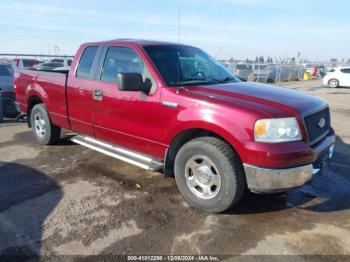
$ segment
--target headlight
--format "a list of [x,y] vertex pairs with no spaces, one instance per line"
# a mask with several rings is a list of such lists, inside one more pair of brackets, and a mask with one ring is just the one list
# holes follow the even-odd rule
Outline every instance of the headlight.
[[254,128],[254,137],[255,141],[271,143],[285,142],[296,141],[302,140],[300,129],[296,119],[293,117],[288,118],[264,119],[256,121]]

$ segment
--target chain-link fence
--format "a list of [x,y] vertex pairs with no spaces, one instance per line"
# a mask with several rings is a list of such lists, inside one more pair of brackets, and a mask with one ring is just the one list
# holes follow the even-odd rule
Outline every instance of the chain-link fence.
[[249,81],[267,83],[283,82],[288,81],[293,81],[302,80],[304,76],[305,68],[303,64],[277,64],[256,63],[236,62],[232,62],[225,65],[230,71],[238,77],[245,80]]

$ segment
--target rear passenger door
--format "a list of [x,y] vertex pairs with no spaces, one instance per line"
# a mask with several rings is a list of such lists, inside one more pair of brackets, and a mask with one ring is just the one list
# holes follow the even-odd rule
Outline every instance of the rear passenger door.
[[[159,102],[161,89],[156,87],[156,83],[140,53],[133,48],[121,46],[106,47],[100,63],[100,74],[94,87],[96,92],[100,93],[102,97],[94,99],[93,114],[95,133],[96,137],[103,140],[156,157],[163,157],[161,152],[164,152],[165,145],[163,145],[158,142],[161,136],[162,128],[158,116],[161,107]],[[151,80],[152,84],[152,89],[149,95],[139,91],[119,91],[117,81],[117,73],[140,73],[143,77],[143,81],[147,78]]]
[[67,84],[67,92],[68,110],[71,128],[73,131],[87,135],[94,136],[93,121],[93,107],[92,92],[94,89],[94,75],[96,71],[96,67],[98,62],[98,57],[101,53],[102,47],[94,46],[89,46],[84,49],[77,67],[75,74],[69,76]]

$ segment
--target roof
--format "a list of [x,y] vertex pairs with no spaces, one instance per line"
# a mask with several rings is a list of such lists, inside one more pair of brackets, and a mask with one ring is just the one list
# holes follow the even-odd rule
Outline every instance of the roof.
[[332,67],[332,69],[337,70],[346,69],[350,69],[350,65],[348,66],[344,66]]
[[109,40],[105,41],[89,43],[85,43],[91,45],[91,44],[100,45],[108,45],[122,43],[127,43],[134,44],[140,46],[161,45],[184,45],[180,43],[169,42],[153,40],[135,39],[124,38],[120,38],[120,39]]

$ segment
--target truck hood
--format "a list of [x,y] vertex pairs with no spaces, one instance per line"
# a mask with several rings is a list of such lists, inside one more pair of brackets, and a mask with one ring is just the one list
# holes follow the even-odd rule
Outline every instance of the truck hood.
[[211,99],[219,100],[226,103],[234,104],[238,101],[244,101],[249,102],[251,108],[254,104],[257,110],[267,111],[263,113],[270,114],[278,109],[292,115],[298,114],[304,115],[321,108],[325,106],[326,102],[320,98],[309,95],[302,92],[270,85],[250,82],[241,82],[237,83],[228,83],[215,85],[191,86],[185,89],[190,93],[205,96]]

